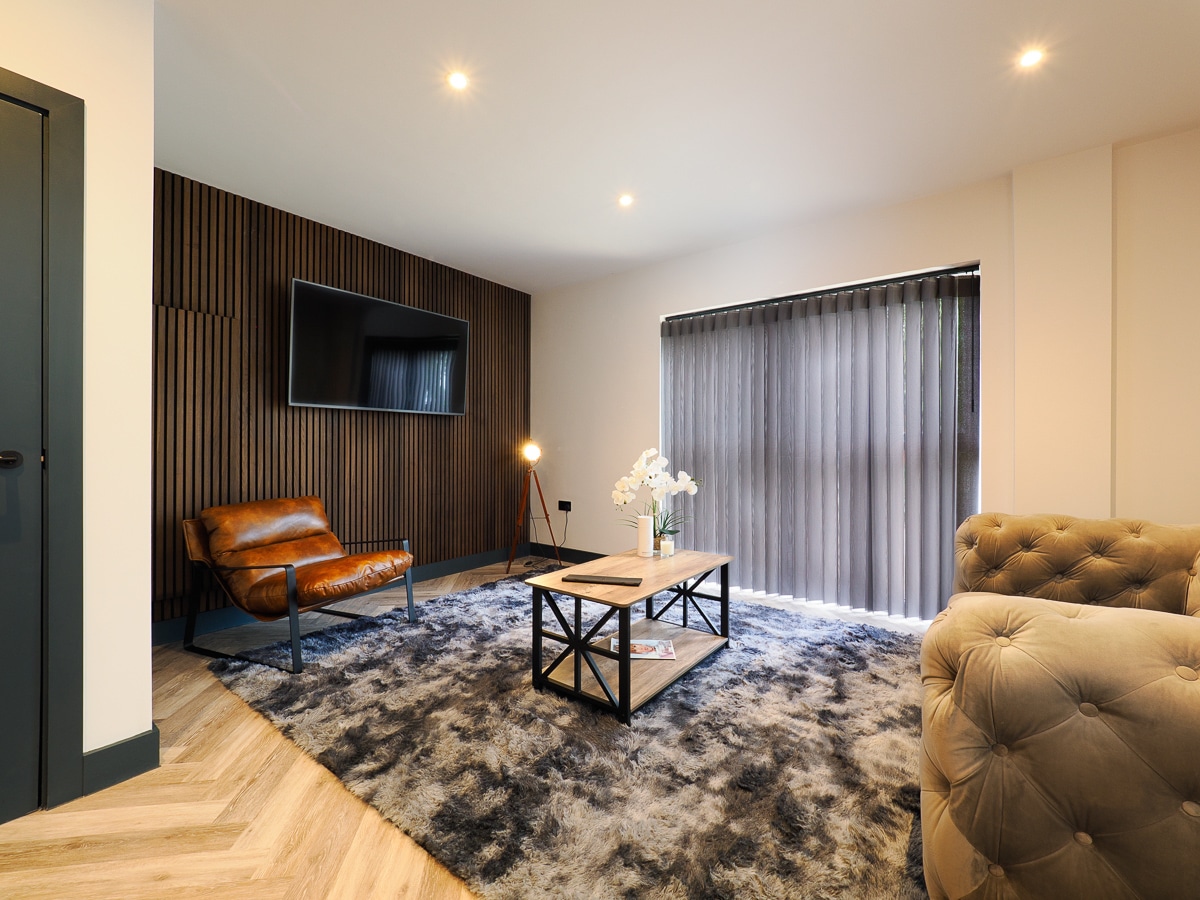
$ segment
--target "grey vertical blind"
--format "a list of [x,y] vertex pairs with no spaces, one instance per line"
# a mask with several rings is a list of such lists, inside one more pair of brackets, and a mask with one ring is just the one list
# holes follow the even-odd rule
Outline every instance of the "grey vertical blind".
[[703,488],[689,501],[693,517],[680,536],[683,546],[735,555],[730,578],[739,587],[891,614],[932,618],[950,596],[954,532],[961,519],[978,509],[979,453],[978,371],[979,275],[974,272],[931,276],[668,319],[661,326],[663,447],[673,464],[703,479]]

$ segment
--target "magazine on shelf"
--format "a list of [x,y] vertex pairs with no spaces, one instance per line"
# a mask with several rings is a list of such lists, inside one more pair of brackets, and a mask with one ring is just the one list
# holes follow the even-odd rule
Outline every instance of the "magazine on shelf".
[[[671,640],[633,640],[630,646],[630,659],[677,659]],[[618,637],[612,637],[610,649],[614,652],[619,652],[619,641]]]

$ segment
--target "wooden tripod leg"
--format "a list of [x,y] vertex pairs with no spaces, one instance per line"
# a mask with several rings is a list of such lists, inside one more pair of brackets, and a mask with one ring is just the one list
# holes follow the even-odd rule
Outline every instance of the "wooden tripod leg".
[[540,480],[536,472],[531,467],[530,472],[532,473],[543,511],[554,549],[555,555],[560,565],[563,565],[558,546],[554,537],[551,522],[540,484]]
[[530,479],[533,470],[532,466],[527,469],[524,481],[521,499],[516,521],[513,540],[507,567],[506,568],[506,575],[510,572],[515,556],[517,545],[527,509]]

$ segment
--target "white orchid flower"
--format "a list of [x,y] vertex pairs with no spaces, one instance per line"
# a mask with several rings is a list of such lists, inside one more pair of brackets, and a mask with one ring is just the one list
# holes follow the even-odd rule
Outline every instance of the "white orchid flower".
[[651,498],[649,503],[644,504],[646,514],[654,516],[656,535],[660,526],[666,529],[668,521],[674,526],[685,517],[680,518],[679,513],[666,510],[662,504],[667,496],[674,496],[685,491],[689,494],[696,495],[699,485],[692,476],[682,470],[673,478],[667,469],[669,462],[665,456],[659,456],[657,448],[649,448],[635,460],[628,475],[616,480],[611,496],[614,504],[619,508],[634,502],[640,489],[644,487],[649,489]]

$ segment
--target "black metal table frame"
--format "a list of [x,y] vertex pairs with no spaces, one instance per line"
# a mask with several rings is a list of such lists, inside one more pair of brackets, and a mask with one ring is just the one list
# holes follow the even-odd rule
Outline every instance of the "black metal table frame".
[[[532,678],[535,689],[549,688],[616,713],[624,724],[631,722],[631,606],[611,606],[587,632],[583,633],[582,605],[584,601],[605,605],[603,601],[563,594],[574,600],[574,627],[569,623],[550,590],[533,586],[533,643]],[[707,631],[725,638],[729,638],[729,567],[727,563],[696,576],[691,576],[659,593],[673,594],[657,613],[653,610],[655,595],[645,599],[645,618],[658,621],[678,602],[681,606],[682,627],[689,628],[689,604],[707,627]],[[618,619],[619,651],[591,643],[615,614]],[[615,694],[595,662],[594,655],[616,660],[618,665],[618,686]],[[574,652],[573,689],[550,681],[549,677]],[[585,662],[606,697],[606,703],[582,691],[582,677]],[[566,645],[549,666],[543,671],[542,637]],[[719,631],[696,599],[714,600],[720,603]],[[720,570],[720,595],[701,593],[698,589],[719,568]],[[562,628],[561,633],[543,628],[543,608],[548,605]]]

